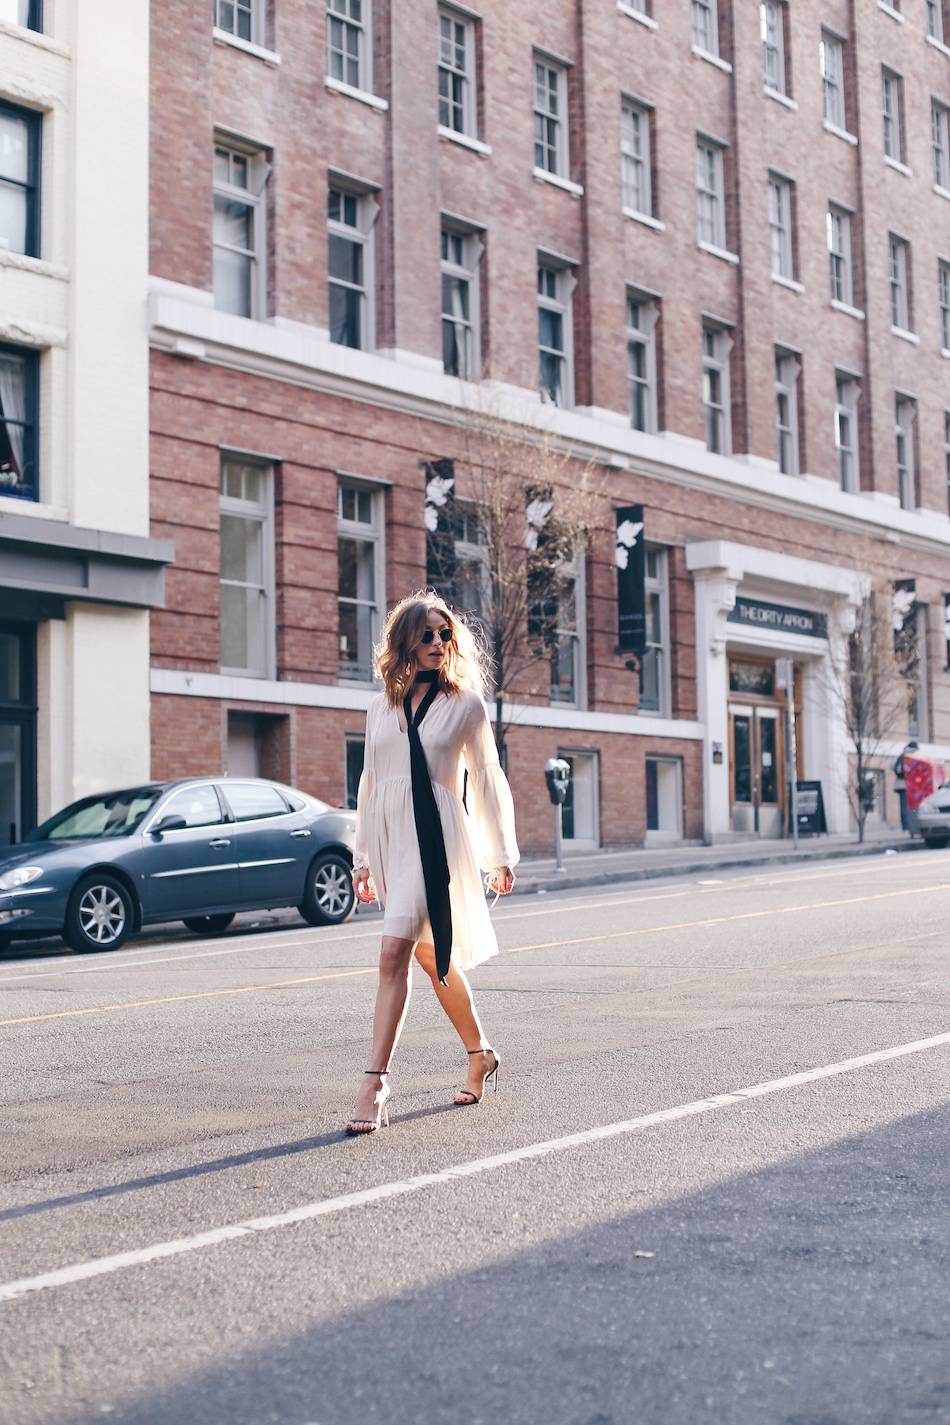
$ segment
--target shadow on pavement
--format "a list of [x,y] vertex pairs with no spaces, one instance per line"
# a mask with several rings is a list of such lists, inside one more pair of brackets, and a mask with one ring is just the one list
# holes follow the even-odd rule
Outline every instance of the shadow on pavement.
[[[950,1421],[950,1214],[947,1210],[946,1164],[950,1156],[950,1112],[944,1107],[657,1207],[629,1215],[332,1319],[149,1392],[142,1402],[113,1400],[109,1418],[122,1425],[266,1425],[375,1425],[775,1425],[893,1425]],[[467,1250],[490,1219],[531,1210],[531,1188],[517,1170],[484,1180],[478,1222],[440,1213],[444,1231],[460,1235]],[[636,1137],[629,1140],[630,1194],[644,1190]],[[320,1250],[320,1227],[301,1228],[299,1249]],[[231,1282],[236,1259],[221,1257],[216,1269],[221,1288]],[[565,1160],[563,1172],[544,1181],[568,1184],[578,1164]],[[94,1406],[69,1425],[91,1425],[103,1417]],[[492,1195],[500,1186],[521,1191],[517,1201]],[[359,1232],[361,1217],[355,1214],[336,1229]]]

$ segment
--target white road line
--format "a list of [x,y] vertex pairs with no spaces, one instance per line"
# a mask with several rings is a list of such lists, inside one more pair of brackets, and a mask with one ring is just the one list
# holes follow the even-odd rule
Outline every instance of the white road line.
[[216,1246],[242,1237],[280,1229],[507,1167],[728,1107],[896,1059],[950,1045],[950,1032],[940,1034],[677,1106],[456,1165],[437,1171],[310,1203],[279,1214],[249,1219],[190,1236],[72,1265],[46,1273],[0,1284],[0,1303],[13,1301],[21,1297],[122,1271],[132,1267]]

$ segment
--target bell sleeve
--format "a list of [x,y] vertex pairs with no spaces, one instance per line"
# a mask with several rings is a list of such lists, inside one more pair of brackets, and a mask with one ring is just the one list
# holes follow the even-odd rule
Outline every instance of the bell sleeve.
[[358,786],[357,796],[354,865],[358,867],[368,867],[368,805],[375,786],[375,761],[374,756],[373,711],[372,707],[368,710],[364,744],[364,763]]
[[516,835],[513,801],[509,785],[500,764],[494,739],[484,705],[479,697],[473,696],[463,753],[463,758],[468,774],[468,804],[473,823],[474,838],[483,870],[492,870],[500,866],[514,867],[520,858]]

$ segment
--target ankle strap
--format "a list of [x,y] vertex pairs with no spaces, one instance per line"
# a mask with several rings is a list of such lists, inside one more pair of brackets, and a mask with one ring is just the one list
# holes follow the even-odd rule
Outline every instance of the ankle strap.
[[368,1074],[381,1077],[388,1075],[389,1071],[388,1069],[381,1070],[373,1069],[364,1071],[365,1074]]
[[470,1051],[467,1051],[470,1056],[477,1054],[484,1054],[490,1052],[494,1053],[493,1047],[489,1046]]

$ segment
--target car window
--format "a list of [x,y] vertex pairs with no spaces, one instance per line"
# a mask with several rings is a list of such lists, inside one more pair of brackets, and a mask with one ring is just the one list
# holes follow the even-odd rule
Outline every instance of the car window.
[[216,793],[213,786],[201,785],[183,789],[172,796],[162,809],[161,816],[171,815],[184,817],[187,827],[199,827],[220,824],[223,819]]
[[289,814],[288,808],[282,796],[272,785],[254,783],[226,783],[222,789],[238,822]]
[[53,841],[124,836],[132,832],[158,800],[162,788],[145,786],[100,796],[89,797],[70,805],[41,824],[32,835],[32,841],[48,840]]

